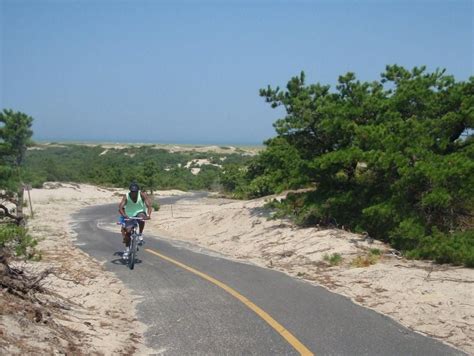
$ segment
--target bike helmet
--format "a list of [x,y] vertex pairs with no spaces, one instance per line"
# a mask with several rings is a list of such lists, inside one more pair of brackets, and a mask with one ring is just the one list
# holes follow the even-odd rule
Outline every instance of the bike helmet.
[[131,183],[129,187],[130,192],[138,192],[140,190],[138,184],[136,183]]

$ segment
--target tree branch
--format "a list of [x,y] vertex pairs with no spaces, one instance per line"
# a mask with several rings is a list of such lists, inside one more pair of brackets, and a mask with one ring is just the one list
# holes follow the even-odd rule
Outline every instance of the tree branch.
[[4,215],[9,218],[13,219],[17,225],[21,225],[20,224],[23,219],[23,217],[21,217],[14,215],[10,213],[8,208],[5,205],[1,204],[0,205],[0,209],[3,210],[3,215]]

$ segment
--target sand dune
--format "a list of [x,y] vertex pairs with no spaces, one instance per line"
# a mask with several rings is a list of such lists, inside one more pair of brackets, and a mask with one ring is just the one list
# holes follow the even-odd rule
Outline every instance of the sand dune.
[[95,147],[99,146],[105,149],[101,154],[106,154],[108,150],[114,149],[121,150],[136,147],[147,146],[156,149],[163,149],[169,151],[170,153],[181,152],[198,152],[202,153],[209,152],[224,154],[241,153],[239,154],[253,156],[263,149],[263,146],[228,146],[206,145],[193,145],[187,144],[183,145],[175,144],[162,144],[140,143],[101,143],[79,142],[73,142],[61,144],[62,143],[51,143],[43,142],[29,148],[29,150],[39,150],[51,147],[66,147],[65,144],[71,144],[82,145],[91,147]]

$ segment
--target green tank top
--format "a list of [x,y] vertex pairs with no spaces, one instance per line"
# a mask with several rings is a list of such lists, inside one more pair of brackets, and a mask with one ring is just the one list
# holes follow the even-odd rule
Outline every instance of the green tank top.
[[135,202],[131,199],[130,195],[130,191],[127,195],[127,201],[125,207],[125,211],[128,217],[135,217],[138,213],[142,212],[146,212],[146,208],[145,204],[142,199],[141,195],[141,191],[139,191],[138,194],[137,201]]

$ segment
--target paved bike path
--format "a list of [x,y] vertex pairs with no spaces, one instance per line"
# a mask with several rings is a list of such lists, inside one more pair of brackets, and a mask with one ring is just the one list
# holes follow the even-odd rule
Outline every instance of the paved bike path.
[[[166,355],[297,355],[295,348],[276,330],[240,301],[221,288],[179,266],[143,249],[138,254],[139,261],[132,272],[125,266],[121,258],[122,245],[120,233],[101,229],[99,225],[117,220],[117,204],[84,209],[75,216],[78,246],[100,261],[104,261],[105,268],[115,273],[141,300],[138,309],[138,318],[148,326],[146,341],[149,346]],[[148,236],[145,248],[180,262],[222,282],[259,307],[285,328],[303,345],[317,355],[459,355],[463,353],[435,340],[411,331],[385,316],[356,305],[346,298],[279,272],[227,259],[217,254],[186,243]],[[161,202],[172,203],[173,199]]]

